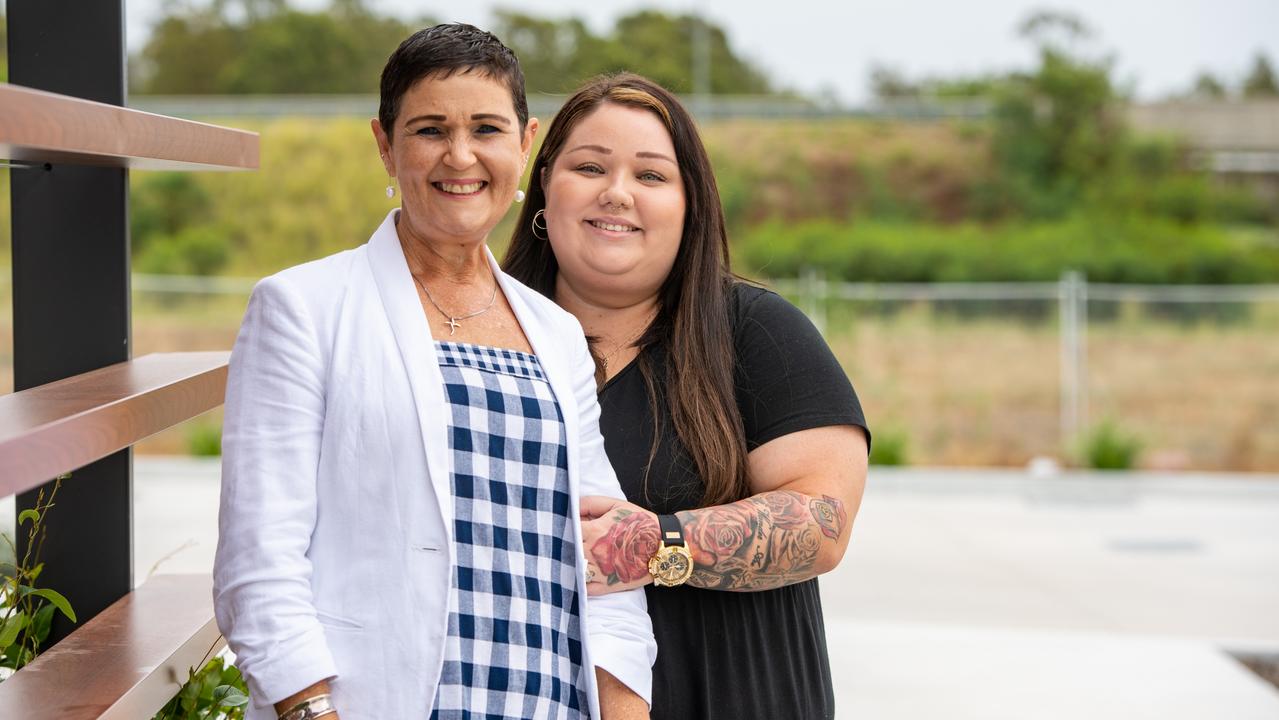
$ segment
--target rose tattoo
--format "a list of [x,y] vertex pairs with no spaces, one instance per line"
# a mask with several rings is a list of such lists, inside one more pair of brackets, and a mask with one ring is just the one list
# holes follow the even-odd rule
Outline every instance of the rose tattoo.
[[618,509],[613,517],[614,522],[605,535],[590,548],[594,558],[609,585],[632,582],[647,577],[649,560],[656,552],[660,543],[659,527],[644,514],[625,509]]

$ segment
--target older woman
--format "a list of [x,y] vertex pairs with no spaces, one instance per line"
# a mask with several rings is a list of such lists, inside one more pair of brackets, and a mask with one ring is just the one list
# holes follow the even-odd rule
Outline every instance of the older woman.
[[387,174],[399,185],[401,201],[364,246],[272,275],[255,288],[232,355],[224,429],[224,470],[214,594],[217,619],[253,692],[252,718],[553,718],[645,716],[655,649],[641,591],[587,600],[579,516],[579,494],[622,496],[599,435],[593,363],[579,324],[568,313],[504,275],[485,248],[486,237],[513,202],[538,124],[528,117],[521,72],[513,54],[491,35],[468,25],[440,25],[411,35],[391,56],[382,74],[380,110],[371,127]]
[[834,567],[842,557],[864,485],[869,437],[856,394],[824,341],[803,315],[776,294],[736,280],[730,272],[723,217],[710,164],[692,119],[671,94],[643,77],[620,75],[592,80],[569,99],[552,124],[533,167],[534,182],[503,267],[512,275],[555,300],[580,320],[596,353],[605,447],[630,502],[584,497],[582,507],[593,595],[645,586],[658,644],[651,715],[655,718],[833,718],[833,697],[816,576]]

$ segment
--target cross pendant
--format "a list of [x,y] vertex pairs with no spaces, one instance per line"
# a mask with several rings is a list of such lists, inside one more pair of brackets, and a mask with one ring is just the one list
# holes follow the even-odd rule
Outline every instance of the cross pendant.
[[460,322],[455,318],[450,317],[446,324],[450,326],[450,336],[454,335],[457,328],[460,327]]

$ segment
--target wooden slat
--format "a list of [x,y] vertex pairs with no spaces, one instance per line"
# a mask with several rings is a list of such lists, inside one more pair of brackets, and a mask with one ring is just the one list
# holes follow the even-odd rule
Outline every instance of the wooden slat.
[[0,83],[0,157],[26,162],[84,164],[152,170],[203,170],[256,169],[259,163],[259,141],[255,133],[158,115],[8,84]]
[[148,436],[220,405],[224,400],[229,352],[190,352],[153,354],[48,384],[0,397],[0,497],[20,493],[124,448]]
[[28,720],[135,720],[151,717],[175,695],[188,676],[188,668],[197,668],[225,644],[216,626],[212,608],[211,577],[207,575],[158,575],[93,618],[0,685],[0,717]]

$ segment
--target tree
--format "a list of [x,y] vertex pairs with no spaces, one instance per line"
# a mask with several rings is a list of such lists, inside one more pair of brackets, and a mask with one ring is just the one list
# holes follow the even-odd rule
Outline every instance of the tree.
[[285,0],[214,0],[203,7],[184,2],[170,2],[132,68],[131,88],[140,94],[335,93],[375,93],[379,76],[388,55],[415,27],[393,18],[379,16],[369,10],[363,0],[332,0],[329,11],[309,12],[290,9]]
[[1033,73],[1013,76],[1001,85],[995,109],[993,144],[996,157],[1010,183],[1015,204],[1029,205],[1032,214],[1055,215],[1067,210],[1085,185],[1108,174],[1120,154],[1124,128],[1110,76],[1111,60],[1086,58],[1080,51],[1081,46],[1092,39],[1086,24],[1069,14],[1040,12],[1031,16],[1022,25],[1020,34],[1038,45],[1039,66]]
[[[577,17],[559,20],[538,18],[517,12],[501,11],[496,14],[495,32],[520,58],[529,92],[568,93],[592,75],[626,70],[645,75],[677,93],[693,92],[694,36],[704,21],[693,15],[674,16],[655,11],[642,11],[618,18],[611,32],[602,37],[594,35]],[[759,94],[771,92],[766,76],[732,51],[723,29],[709,23],[705,28],[710,47],[710,91],[715,94]]]
[[137,58],[130,65],[130,90],[142,94],[214,94],[225,92],[220,76],[224,68],[231,64],[242,47],[242,34],[211,10],[194,10],[183,14],[164,17],[153,29],[148,41]]
[[[428,19],[412,24],[374,13],[365,0],[331,0],[327,11],[307,12],[291,8],[286,0],[170,0],[144,48],[132,64],[131,88],[139,94],[338,93],[374,92],[385,59],[401,40],[416,28],[435,23]],[[674,16],[652,11],[639,12],[620,18],[611,32],[599,37],[577,18],[545,19],[511,11],[498,11],[494,31],[521,59],[529,92],[568,93],[591,75],[626,70],[646,75],[679,93],[692,92],[693,37],[705,22],[693,15]],[[766,76],[733,51],[722,28],[705,25],[710,59],[710,91],[719,94],[753,94],[770,92]]]
[[1268,98],[1279,97],[1279,82],[1277,82],[1275,73],[1267,57],[1262,53],[1258,52],[1256,56],[1252,67],[1243,84],[1243,96],[1249,98]]
[[881,100],[892,100],[908,98],[917,98],[923,93],[919,83],[912,82],[904,75],[896,69],[876,64],[872,66],[870,74],[870,83],[874,96]]
[[[655,11],[641,11],[619,18],[610,37],[612,60],[608,69],[628,69],[645,75],[676,93],[689,93],[693,92],[693,40],[699,24],[706,21],[694,15],[671,16]],[[770,92],[770,85],[765,75],[734,53],[722,28],[707,23],[710,47],[710,90],[712,94],[764,94]]]
[[550,20],[512,11],[496,11],[494,33],[519,57],[526,80],[526,89],[532,93],[568,93],[586,78],[609,69],[609,50],[607,41],[592,34],[582,21],[576,18]]
[[1218,100],[1223,99],[1227,96],[1227,91],[1225,86],[1217,77],[1206,71],[1202,71],[1196,78],[1189,93],[1191,97],[1198,98]]

